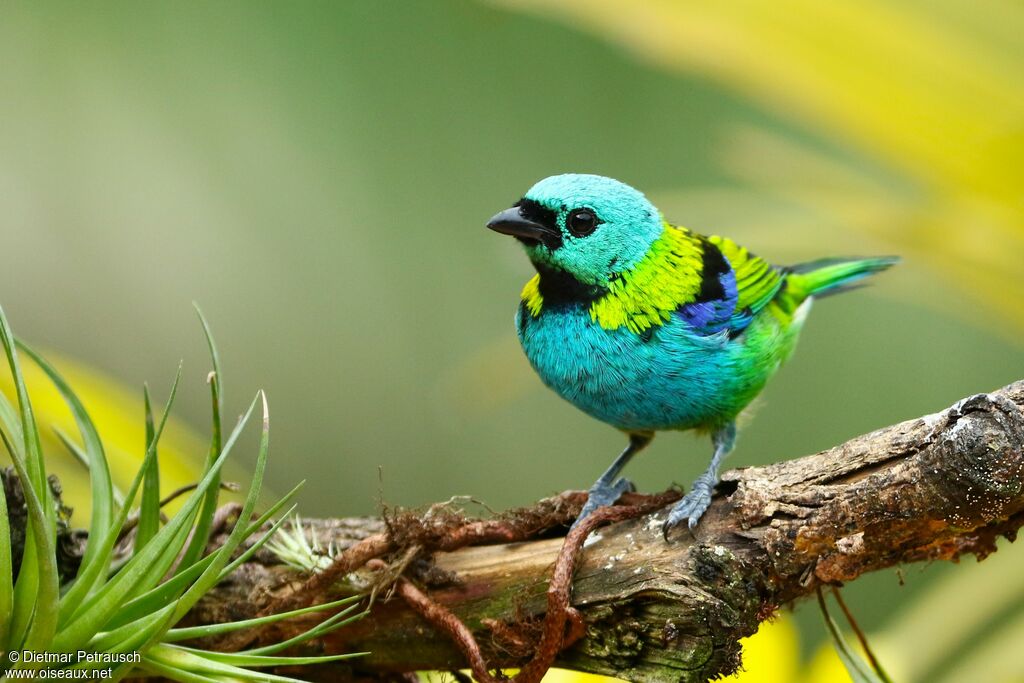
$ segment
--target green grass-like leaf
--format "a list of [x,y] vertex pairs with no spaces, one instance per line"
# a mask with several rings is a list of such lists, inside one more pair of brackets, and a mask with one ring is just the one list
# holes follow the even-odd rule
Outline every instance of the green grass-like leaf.
[[[198,304],[192,304],[200,320],[207,343],[213,369],[208,378],[211,394],[211,440],[207,463],[207,469],[211,468],[222,448],[222,417],[223,412],[222,391],[222,376],[218,351],[209,325]],[[183,555],[182,566],[189,566],[198,559],[207,543],[212,519],[217,507],[219,498],[219,473],[218,471],[215,486],[211,488],[205,498],[191,543]]]
[[63,398],[74,418],[83,442],[83,450],[88,462],[92,508],[89,532],[89,539],[97,538],[96,544],[89,542],[83,562],[90,561],[89,555],[103,545],[106,535],[110,533],[113,519],[113,487],[107,461],[99,435],[82,402],[67,383],[47,361],[22,341],[17,340],[17,344],[49,378]]
[[281,613],[268,615],[234,622],[170,629],[164,638],[164,642],[174,642],[222,635],[236,631],[265,625],[307,614],[325,611],[348,605],[358,600],[363,596],[352,596],[330,602]]
[[[27,614],[20,622],[13,621],[16,628],[6,649],[30,649],[48,641],[56,630],[56,594],[57,572],[54,546],[47,528],[47,522],[40,502],[31,486],[23,486],[23,493],[29,517],[29,527],[26,531],[24,550],[19,576],[19,584],[27,571],[35,572],[34,580],[31,584],[26,580],[26,585],[39,586],[41,590],[52,582],[55,586],[53,596],[34,597],[20,611]],[[29,474],[25,461],[18,455],[5,431],[0,430],[0,436],[11,457],[16,472],[23,482],[28,480]],[[42,626],[35,618],[35,610],[48,607],[53,610]],[[14,592],[14,620],[18,618],[19,596],[16,588]],[[21,660],[13,668],[39,668]],[[32,558],[36,562],[29,567]]]
[[[185,570],[170,578],[152,589],[128,602],[110,622],[111,626],[119,626],[156,609],[160,609],[171,602],[214,561],[214,555],[209,555]],[[282,516],[267,533],[221,571],[218,582],[223,579],[257,552],[286,520],[286,516]],[[246,528],[247,537],[253,534],[276,514],[286,503],[292,499],[302,485],[296,487],[259,518]]]
[[104,541],[97,552],[83,561],[74,584],[63,596],[60,615],[62,625],[77,617],[90,604],[87,599],[105,580],[117,534],[127,521],[129,511],[146,469],[156,456],[156,447],[174,401],[181,376],[181,365],[179,365],[167,402],[153,440],[153,444],[148,449],[141,468],[126,494],[125,501],[119,513],[111,525],[111,533],[104,537]]
[[[66,449],[71,456],[88,471],[90,467],[89,457],[79,445],[65,432],[57,426],[52,426],[52,430],[54,434]],[[114,507],[118,506],[123,504],[124,498],[123,494],[112,482],[112,490]]]
[[[61,652],[78,649],[120,606],[121,598],[126,598],[139,585],[155,585],[163,576],[156,564],[175,536],[190,524],[203,496],[210,487],[257,404],[255,399],[229,438],[221,454],[200,482],[196,489],[179,511],[157,535],[96,593],[91,597],[54,642],[54,647]],[[125,511],[138,490],[142,471],[126,495]],[[147,455],[147,459],[153,456],[151,450]],[[122,525],[126,518],[123,514]]]
[[[347,659],[357,655],[348,654],[331,656],[309,657],[264,658],[243,655],[239,653],[219,653],[198,651],[176,645],[161,644],[151,649],[146,658],[150,662],[173,669],[183,669],[200,676],[223,676],[244,680],[277,681],[284,683],[293,683],[298,679],[261,672],[253,672],[243,667],[254,666],[273,666],[303,664],[316,664]],[[236,655],[228,658],[225,662],[225,655]]]
[[873,667],[853,650],[832,617],[827,607],[823,593],[819,587],[817,594],[819,606],[837,654],[852,679],[853,683],[893,683],[881,667]]
[[13,566],[10,527],[6,499],[6,495],[0,494],[0,648],[6,649],[8,640],[13,609]]
[[154,457],[150,464],[145,470],[144,481],[134,548],[135,553],[145,546],[158,531],[160,520],[160,479],[157,450],[155,439],[155,429],[150,397],[148,387],[144,387],[144,408],[146,431],[146,448],[154,450]]
[[323,636],[336,629],[360,619],[367,614],[365,610],[356,614],[352,614],[358,605],[352,605],[304,632],[284,641],[253,649],[247,650],[246,653],[252,655],[269,655],[283,650],[311,639]]
[[[161,525],[160,475],[157,455],[159,442],[173,405],[181,376],[180,365],[159,420],[155,422],[148,388],[143,390],[146,443],[145,457],[128,490],[122,495],[114,487],[100,436],[80,399],[52,365],[25,344],[15,340],[0,309],[0,337],[17,390],[17,408],[0,393],[0,438],[8,451],[22,485],[29,519],[21,567],[16,581],[13,575],[11,537],[4,496],[0,501],[0,648],[56,653],[82,650],[106,653],[140,652],[142,663],[116,666],[110,679],[116,681],[130,675],[159,675],[182,681],[290,681],[297,680],[252,669],[328,662],[358,656],[362,653],[306,657],[280,656],[279,650],[324,635],[363,616],[357,609],[358,596],[289,612],[232,623],[182,628],[173,627],[205,594],[271,540],[294,511],[295,488],[254,519],[269,455],[269,406],[261,391],[225,440],[221,436],[222,403],[217,352],[206,320],[200,314],[215,369],[210,378],[213,420],[210,454],[200,479],[174,516]],[[56,558],[57,512],[47,479],[38,431],[18,359],[19,349],[29,356],[54,384],[76,420],[82,445],[57,429],[58,437],[89,472],[92,510],[88,544],[76,576],[60,587]],[[206,555],[205,549],[217,508],[222,468],[259,403],[262,420],[256,467],[238,519],[220,547]],[[214,636],[330,609],[339,611],[287,641],[237,653],[218,653],[176,644],[185,640]],[[134,547],[127,553],[114,548],[135,523]],[[22,660],[12,668],[42,668],[62,665]],[[100,662],[84,662],[70,667],[93,670],[110,666]],[[232,561],[239,547],[269,524],[268,528]],[[7,656],[0,658],[0,676],[10,666]]]
[[[219,579],[221,571],[228,562],[232,554],[245,537],[246,526],[243,521],[251,517],[259,496],[269,450],[269,410],[265,394],[261,391],[259,397],[262,403],[263,419],[259,449],[256,466],[249,492],[239,515],[239,519],[223,544],[214,554],[215,558],[199,577],[178,600],[175,607],[175,621],[185,616],[198,600],[215,585]],[[197,490],[193,498],[200,496],[202,491]],[[160,632],[159,636],[155,635],[151,640],[155,640],[164,633]],[[229,443],[235,438],[236,434],[232,434]]]
[[[59,597],[59,582],[54,543],[56,532],[56,512],[46,473],[38,431],[18,357],[15,341],[4,312],[0,308],[0,338],[15,385],[18,401],[23,451],[18,451],[5,433],[4,441],[21,481],[29,517],[21,567],[14,587],[8,649],[19,646],[24,649],[43,650],[53,637],[57,628],[57,609]],[[15,667],[38,668],[39,664],[20,661]]]

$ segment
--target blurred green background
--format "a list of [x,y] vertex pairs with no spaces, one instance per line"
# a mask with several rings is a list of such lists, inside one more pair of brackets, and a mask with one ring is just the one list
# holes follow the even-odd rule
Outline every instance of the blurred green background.
[[[811,453],[868,430],[943,408],[960,397],[1024,378],[1024,87],[1024,9],[1008,2],[710,3],[502,0],[498,2],[352,2],[4,3],[0,8],[0,296],[20,336],[134,387],[147,380],[162,396],[180,357],[186,362],[179,416],[202,433],[207,427],[206,354],[190,301],[200,301],[219,341],[231,413],[239,412],[257,388],[268,389],[274,421],[270,484],[281,491],[305,477],[304,515],[371,514],[384,502],[412,506],[468,493],[499,509],[590,483],[622,445],[622,436],[562,403],[536,379],[518,349],[511,317],[531,268],[514,243],[486,231],[482,224],[543,176],[569,171],[609,174],[643,189],[671,220],[702,232],[727,234],[780,265],[830,255],[899,253],[906,261],[866,290],[817,304],[793,361],[773,380],[729,464],[748,465]],[[868,627],[882,629],[939,575],[970,570],[970,563],[907,569],[866,577],[846,595]],[[687,435],[665,435],[628,472],[645,491],[691,481],[707,462],[709,444]],[[822,632],[813,609],[801,609],[805,651]]]

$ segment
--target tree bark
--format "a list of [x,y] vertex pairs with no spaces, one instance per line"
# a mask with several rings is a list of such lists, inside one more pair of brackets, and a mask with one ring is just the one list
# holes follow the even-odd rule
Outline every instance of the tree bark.
[[[850,581],[868,571],[919,560],[951,560],[969,552],[983,558],[995,550],[998,537],[1013,539],[1024,519],[1024,384],[1024,380],[988,394],[972,395],[944,411],[881,429],[814,455],[766,466],[731,470],[724,475],[713,503],[693,535],[680,528],[667,544],[660,533],[665,510],[598,529],[588,540],[572,585],[572,604],[581,614],[586,632],[559,655],[555,665],[637,681],[704,681],[735,671],[740,662],[740,639],[751,634],[784,603],[814,591],[817,586]],[[545,591],[567,527],[586,495],[571,492],[503,517],[531,530],[529,541],[466,547],[450,552],[416,552],[417,548],[444,546],[427,542],[428,531],[438,538],[466,522],[451,506],[435,506],[423,516],[401,513],[369,518],[303,521],[305,532],[342,552],[361,543],[385,548],[395,575],[403,570],[430,599],[454,613],[473,633],[488,663],[494,667],[520,667],[532,654],[546,607]],[[383,678],[415,670],[453,670],[466,667],[465,657],[448,637],[384,588],[366,618],[303,647],[303,651],[329,654],[368,651],[365,657],[292,673],[300,677],[324,680]],[[285,566],[263,549],[200,602],[189,617],[196,624],[248,618],[286,604],[317,580]],[[387,572],[364,566],[317,585],[319,602],[369,590]],[[260,640],[278,640],[300,633],[324,616],[292,620],[257,634]]]

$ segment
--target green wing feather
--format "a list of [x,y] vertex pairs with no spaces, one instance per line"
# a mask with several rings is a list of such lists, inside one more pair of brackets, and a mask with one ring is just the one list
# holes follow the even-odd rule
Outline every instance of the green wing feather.
[[727,238],[712,235],[708,240],[719,248],[732,267],[736,278],[738,300],[736,308],[736,316],[748,319],[765,307],[776,295],[782,287],[784,280],[783,274],[768,262]]
[[738,288],[738,300],[732,328],[742,327],[759,311],[772,302],[776,302],[784,313],[791,315],[797,306],[811,296],[820,298],[861,286],[860,280],[888,268],[899,261],[898,257],[889,256],[861,258],[856,257],[824,259],[785,268],[777,268],[727,238],[713,236],[708,239],[717,246],[733,267]]

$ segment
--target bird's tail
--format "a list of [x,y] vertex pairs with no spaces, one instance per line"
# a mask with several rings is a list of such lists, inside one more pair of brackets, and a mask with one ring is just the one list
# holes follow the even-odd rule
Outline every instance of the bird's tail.
[[863,258],[829,258],[801,264],[788,268],[787,289],[801,298],[812,296],[819,298],[855,289],[863,285],[857,283],[862,279],[886,269],[899,262],[899,257],[893,256]]

